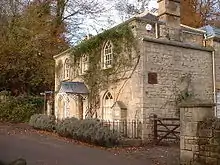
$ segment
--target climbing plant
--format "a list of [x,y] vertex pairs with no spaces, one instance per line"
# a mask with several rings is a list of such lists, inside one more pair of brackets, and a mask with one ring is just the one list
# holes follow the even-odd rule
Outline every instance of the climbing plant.
[[168,97],[164,104],[161,105],[160,109],[164,109],[167,106],[173,106],[171,107],[175,108],[176,114],[174,115],[179,116],[180,114],[180,110],[179,105],[183,103],[187,102],[194,98],[195,96],[194,92],[192,88],[192,81],[191,77],[192,77],[191,73],[186,73],[177,79],[174,84],[171,85],[171,89],[173,89],[169,92],[171,92],[170,96]]
[[[81,77],[85,83],[88,87],[90,92],[89,96],[89,100],[90,106],[89,105],[90,114],[94,114],[96,109],[99,107],[99,99],[100,101],[99,94],[100,90],[108,88],[109,84],[114,83],[126,78],[125,73],[134,66],[134,57],[136,60],[138,55],[136,45],[137,45],[131,29],[128,25],[124,24],[108,30],[107,30],[102,33],[87,40],[83,40],[80,44],[74,47],[71,51],[71,59],[73,66],[75,72],[79,69],[79,63],[81,56],[85,54],[88,55],[89,59],[88,65],[88,69],[85,74],[81,75]],[[113,63],[111,68],[106,69],[102,69],[101,58],[103,46],[107,41],[111,41],[113,45]],[[75,74],[79,76],[79,72]]]
[[179,104],[180,105],[182,103],[189,101],[194,95],[193,91],[190,89],[192,85],[191,79],[192,75],[190,73],[186,73],[188,74],[181,76],[178,86],[177,88],[177,85],[174,89],[174,93],[173,93],[175,98],[174,101],[176,109],[176,115],[179,116],[180,114]]
[[[62,62],[62,60],[59,60],[55,66],[55,70],[56,74],[57,78],[56,76],[56,81],[57,85],[61,86],[60,85],[60,84],[62,80],[62,75],[63,77],[62,73],[63,75],[63,70],[62,70],[64,66]],[[56,94],[58,91],[55,91]],[[59,87],[56,88],[59,89]]]

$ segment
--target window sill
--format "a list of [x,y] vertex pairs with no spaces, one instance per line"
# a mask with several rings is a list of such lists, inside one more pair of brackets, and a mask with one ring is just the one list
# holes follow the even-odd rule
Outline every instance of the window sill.
[[87,74],[87,70],[82,73],[79,73],[79,76],[86,75]]
[[102,67],[103,70],[111,69],[112,67],[112,65],[108,65],[110,66]]
[[69,78],[64,78],[63,81],[69,81],[71,79]]

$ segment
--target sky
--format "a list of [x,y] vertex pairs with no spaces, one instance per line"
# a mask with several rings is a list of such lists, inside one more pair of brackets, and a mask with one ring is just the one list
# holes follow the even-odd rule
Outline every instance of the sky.
[[155,7],[153,8],[158,8],[158,5],[156,0],[151,0],[150,5],[149,3],[149,8]]
[[[95,35],[103,31],[104,30],[111,28],[121,23],[126,20],[122,20],[119,16],[119,14],[116,10],[110,9],[110,10],[104,13],[98,17],[94,20],[87,18],[89,19],[85,20],[85,25],[84,23],[83,28],[86,34],[84,35],[90,34]],[[149,10],[151,10],[153,8],[158,8],[157,0],[151,0],[149,4]],[[138,0],[136,0],[129,0],[129,2],[134,2]],[[109,6],[112,4],[105,3],[108,4]],[[108,9],[108,6],[107,7]]]

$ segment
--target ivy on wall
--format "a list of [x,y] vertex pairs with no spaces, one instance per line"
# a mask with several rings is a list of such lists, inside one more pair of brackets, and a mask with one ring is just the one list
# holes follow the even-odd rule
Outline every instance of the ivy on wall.
[[[136,69],[134,62],[138,55],[137,48],[137,42],[134,36],[131,28],[126,24],[124,24],[108,30],[107,30],[100,34],[91,38],[88,40],[84,40],[78,45],[73,48],[72,49],[70,54],[72,66],[75,71],[79,70],[79,63],[81,56],[85,54],[88,55],[89,59],[88,65],[88,69],[85,74],[81,75],[81,77],[85,83],[88,87],[90,92],[89,97],[89,101],[90,105],[89,110],[90,110],[90,114],[94,114],[96,109],[99,108],[99,99],[100,101],[99,94],[100,90],[108,89],[109,84],[115,83],[123,79],[126,79],[125,74],[128,70]],[[106,69],[102,69],[101,59],[103,47],[107,41],[111,41],[113,45],[113,63],[111,68]],[[56,72],[58,75],[61,66],[58,61]],[[80,76],[79,73],[76,73],[76,76]]]
[[[57,78],[56,76],[57,80],[56,81],[57,85],[60,86],[61,80],[62,82],[63,73],[63,69],[64,65],[62,61],[63,60],[59,60],[56,65],[55,67],[55,71]],[[58,91],[55,91],[56,94]],[[58,86],[58,90],[59,88]]]

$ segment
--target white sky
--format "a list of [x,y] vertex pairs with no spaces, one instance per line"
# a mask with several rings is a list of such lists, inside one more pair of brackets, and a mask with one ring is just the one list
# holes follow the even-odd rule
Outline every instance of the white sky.
[[151,0],[150,5],[149,3],[149,8],[155,7],[153,8],[158,8],[158,4],[156,0]]
[[[96,35],[98,31],[99,34],[102,30],[105,30],[114,26],[122,22],[122,21],[118,15],[117,11],[113,10],[109,10],[109,11],[102,15],[101,14],[99,18],[96,18],[96,21],[92,20],[89,19],[85,21],[87,23],[83,25],[83,27],[87,33],[89,33],[95,35]],[[149,10],[151,10],[153,8],[158,8],[157,0],[151,0],[149,4]],[[111,24],[109,24],[108,21],[109,20],[113,20],[114,22],[110,21],[113,23]],[[134,2],[138,0],[136,0],[132,0],[128,2]]]

